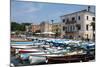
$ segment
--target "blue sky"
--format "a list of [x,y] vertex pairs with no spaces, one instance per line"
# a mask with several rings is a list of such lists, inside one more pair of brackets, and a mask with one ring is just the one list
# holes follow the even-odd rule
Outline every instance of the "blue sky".
[[[24,22],[35,23],[39,23],[43,21],[49,21],[54,20],[54,22],[60,22],[61,21],[60,16],[74,12],[79,11],[85,9],[87,9],[88,6],[86,5],[79,5],[65,4],[61,4],[47,3],[32,2],[30,1],[31,2],[18,1],[12,0],[11,3],[11,21],[15,21],[20,23]],[[91,11],[94,11],[95,7],[93,6],[91,6]]]

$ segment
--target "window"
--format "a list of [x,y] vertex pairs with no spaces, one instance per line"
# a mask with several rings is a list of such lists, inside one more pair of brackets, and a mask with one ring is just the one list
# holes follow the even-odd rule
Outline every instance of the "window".
[[75,31],[75,26],[73,26],[73,31]]
[[88,17],[87,15],[87,19],[88,21]]
[[70,30],[69,25],[67,28],[68,33]]
[[67,19],[67,22],[69,22],[69,19]]
[[72,32],[72,26],[70,26],[70,32]]
[[63,19],[63,22],[65,22],[65,19]]
[[88,23],[86,26],[86,30],[88,30]]
[[69,21],[69,19],[66,19],[66,25]]
[[78,20],[80,20],[80,16],[78,16]]
[[67,31],[67,26],[65,30]]
[[78,37],[80,38],[82,36],[79,35]]
[[72,21],[75,20],[75,17],[72,17]]
[[95,17],[92,17],[92,20],[95,21]]
[[63,27],[63,32],[65,29],[65,27]]
[[79,24],[76,25],[77,29],[77,30],[81,30],[81,25]]

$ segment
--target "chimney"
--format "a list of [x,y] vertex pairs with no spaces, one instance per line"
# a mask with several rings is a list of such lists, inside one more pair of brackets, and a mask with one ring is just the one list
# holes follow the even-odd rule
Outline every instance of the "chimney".
[[90,10],[90,6],[88,6],[88,13]]

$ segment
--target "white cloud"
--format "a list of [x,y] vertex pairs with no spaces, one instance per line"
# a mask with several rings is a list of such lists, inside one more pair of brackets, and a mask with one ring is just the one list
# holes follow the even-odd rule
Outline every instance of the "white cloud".
[[23,13],[30,13],[34,12],[39,11],[39,9],[34,7],[29,7],[31,8],[26,8],[18,11],[18,12]]

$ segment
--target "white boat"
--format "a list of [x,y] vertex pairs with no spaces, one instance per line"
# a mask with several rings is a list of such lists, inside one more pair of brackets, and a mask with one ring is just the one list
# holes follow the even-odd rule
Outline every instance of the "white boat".
[[30,49],[28,48],[32,49],[30,48],[35,48],[39,46],[30,46],[18,45],[14,45],[10,47],[13,47],[11,48],[22,49]]
[[32,53],[37,52],[41,52],[41,49],[36,49],[32,48],[34,49],[30,48],[32,49],[23,49],[19,50],[19,53]]
[[[35,51],[37,52],[30,52],[32,53],[28,52],[18,52],[20,53],[19,56],[20,54],[20,59],[25,60],[25,59],[29,59],[29,56],[33,55],[36,56],[45,55],[46,53],[42,51],[37,51],[39,52]],[[20,50],[19,49],[19,51],[20,51]]]
[[48,63],[48,58],[53,57],[61,57],[65,55],[59,54],[60,55],[56,54],[46,54],[36,55],[32,54],[34,55],[30,55],[29,58],[30,64],[35,64],[44,63]]
[[13,46],[19,46],[17,45],[22,46],[29,46],[34,44],[10,44]]
[[30,55],[29,58],[30,64],[36,64],[43,63],[47,63],[47,59],[46,56],[42,56],[47,54],[44,52],[37,52],[35,53],[27,53]]
[[47,63],[47,60],[45,56],[35,55],[31,55],[33,56],[29,56],[30,65],[31,64],[36,64],[43,63]]
[[47,52],[39,51],[38,52],[26,53],[23,54],[34,55],[45,55],[46,53]]

